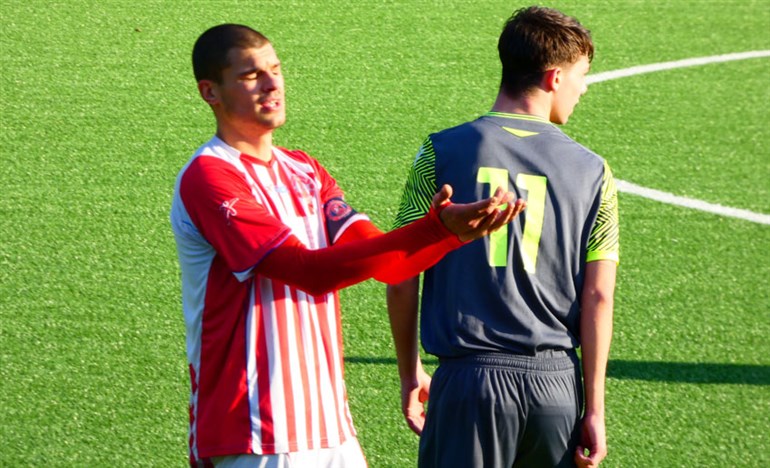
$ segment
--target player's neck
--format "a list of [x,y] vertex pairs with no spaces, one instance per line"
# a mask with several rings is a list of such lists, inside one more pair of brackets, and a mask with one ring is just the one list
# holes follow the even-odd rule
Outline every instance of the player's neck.
[[532,94],[522,95],[515,98],[509,96],[503,92],[499,92],[495,102],[491,110],[494,112],[529,115],[536,116],[548,120],[550,115],[550,101],[548,96],[542,95],[536,91]]
[[257,135],[251,134],[247,134],[229,129],[218,128],[216,135],[227,144],[241,152],[249,155],[257,159],[267,162],[272,158],[272,131],[268,132],[264,132]]

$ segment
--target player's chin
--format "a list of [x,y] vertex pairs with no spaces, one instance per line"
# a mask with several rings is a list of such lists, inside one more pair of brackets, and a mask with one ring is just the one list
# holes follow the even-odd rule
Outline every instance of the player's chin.
[[571,112],[552,112],[549,119],[551,123],[558,125],[562,125],[566,124],[569,119]]
[[284,116],[283,114],[280,118],[274,119],[274,128],[277,128],[285,124],[286,120],[285,114]]
[[272,113],[269,115],[261,115],[259,119],[264,127],[275,129],[280,127],[285,124],[286,118],[284,113]]

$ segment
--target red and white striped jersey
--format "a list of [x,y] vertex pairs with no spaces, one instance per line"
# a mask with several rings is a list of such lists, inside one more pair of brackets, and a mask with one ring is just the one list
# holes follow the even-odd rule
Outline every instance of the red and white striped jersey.
[[344,196],[335,181],[317,161],[303,152],[274,148],[272,161],[267,163],[248,157],[214,137],[197,151],[178,176],[170,214],[181,268],[183,305],[191,383],[189,444],[191,461],[217,456],[244,453],[269,454],[337,446],[355,434],[349,411],[343,377],[342,336],[337,293],[313,296],[286,284],[255,274],[253,268],[271,251],[293,234],[311,250],[329,245],[324,225],[323,204],[331,198]]

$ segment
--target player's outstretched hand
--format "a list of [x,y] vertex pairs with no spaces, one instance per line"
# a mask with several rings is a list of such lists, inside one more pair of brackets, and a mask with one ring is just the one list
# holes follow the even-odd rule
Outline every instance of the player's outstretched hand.
[[445,184],[433,198],[433,208],[440,211],[439,216],[446,227],[463,241],[468,242],[492,233],[508,223],[521,213],[526,208],[526,202],[518,198],[514,203],[515,194],[505,191],[498,187],[493,196],[481,201],[465,204],[453,204],[449,202],[452,195],[452,187]]

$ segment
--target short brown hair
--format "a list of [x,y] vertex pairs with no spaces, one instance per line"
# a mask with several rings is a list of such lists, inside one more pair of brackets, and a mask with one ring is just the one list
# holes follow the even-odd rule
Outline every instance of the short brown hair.
[[222,24],[209,29],[199,36],[193,48],[192,55],[193,70],[196,81],[210,80],[221,84],[222,71],[230,65],[227,58],[229,51],[234,48],[258,48],[270,43],[264,35],[247,26],[236,24]]
[[575,63],[584,54],[591,62],[594,54],[594,48],[589,30],[582,26],[576,19],[550,8],[533,6],[517,10],[506,22],[498,42],[498,51],[502,66],[501,89],[511,96],[517,96],[539,83],[545,71],[556,66]]

